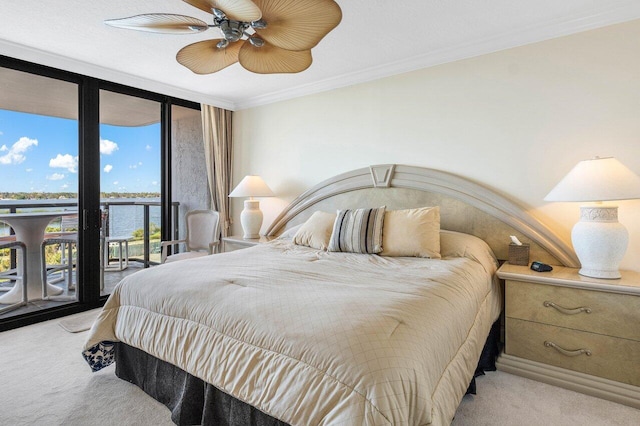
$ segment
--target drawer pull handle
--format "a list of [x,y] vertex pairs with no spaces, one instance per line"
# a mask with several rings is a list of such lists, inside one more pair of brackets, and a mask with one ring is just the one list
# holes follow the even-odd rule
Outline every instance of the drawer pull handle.
[[580,307],[572,309],[563,307],[554,303],[549,301],[546,301],[542,304],[546,307],[552,307],[558,311],[564,314],[569,315],[573,315],[578,314],[582,312],[589,314],[592,312],[591,308],[585,307]]
[[544,344],[546,347],[550,347],[556,350],[563,355],[572,357],[577,356],[584,354],[588,355],[586,356],[591,356],[592,354],[591,350],[587,349],[567,350],[561,347],[550,341],[545,341]]

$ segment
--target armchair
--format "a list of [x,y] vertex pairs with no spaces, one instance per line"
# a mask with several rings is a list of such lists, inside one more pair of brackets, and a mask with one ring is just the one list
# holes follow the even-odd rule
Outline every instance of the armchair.
[[[186,237],[184,239],[167,241],[161,242],[161,263],[171,262],[180,260],[208,255],[213,253],[215,248],[219,243],[219,212],[211,210],[194,210],[186,213],[185,218]],[[178,253],[168,256],[168,247],[178,244],[185,244],[185,252]]]

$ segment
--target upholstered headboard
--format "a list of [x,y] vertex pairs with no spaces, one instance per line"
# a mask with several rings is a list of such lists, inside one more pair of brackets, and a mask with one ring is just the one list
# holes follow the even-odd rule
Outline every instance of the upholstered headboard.
[[304,222],[315,210],[334,211],[338,209],[385,206],[389,209],[400,209],[427,206],[440,206],[442,229],[462,232],[478,236],[487,242],[499,259],[506,260],[508,256],[509,235],[516,235],[522,242],[530,244],[530,259],[557,265],[579,267],[579,262],[571,248],[556,236],[542,223],[528,213],[523,207],[492,190],[465,178],[449,173],[432,169],[402,165],[376,165],[341,174],[324,181],[305,192],[284,209],[267,230],[267,235],[274,236],[293,226]]

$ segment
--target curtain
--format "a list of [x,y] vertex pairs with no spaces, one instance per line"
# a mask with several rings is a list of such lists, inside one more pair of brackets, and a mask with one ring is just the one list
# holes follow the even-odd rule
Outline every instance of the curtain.
[[232,112],[224,109],[202,104],[201,109],[206,164],[209,189],[212,209],[218,211],[220,216],[220,229],[222,238],[228,236],[231,224],[230,207],[228,195],[231,191],[232,177],[232,156],[233,152],[232,139]]

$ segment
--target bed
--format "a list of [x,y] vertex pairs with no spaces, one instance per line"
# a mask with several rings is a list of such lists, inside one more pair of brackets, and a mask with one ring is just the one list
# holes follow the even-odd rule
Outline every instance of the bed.
[[83,354],[94,371],[116,362],[116,375],[137,385],[172,410],[172,420],[178,424],[293,425],[448,425],[479,368],[490,368],[496,345],[487,337],[495,337],[502,304],[500,286],[494,274],[500,261],[505,259],[510,234],[530,244],[532,256],[547,263],[571,265],[577,262],[569,248],[521,207],[490,190],[461,177],[429,169],[399,165],[378,165],[342,174],[313,187],[291,203],[269,227],[267,235],[280,236],[272,242],[247,249],[150,268],[127,277],[116,287],[90,331]]

